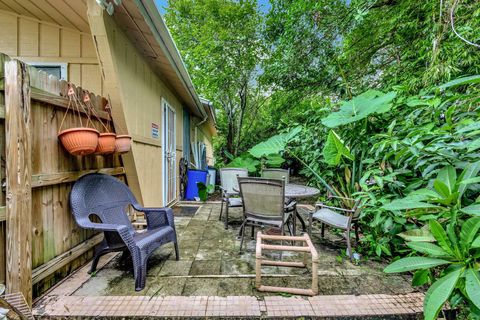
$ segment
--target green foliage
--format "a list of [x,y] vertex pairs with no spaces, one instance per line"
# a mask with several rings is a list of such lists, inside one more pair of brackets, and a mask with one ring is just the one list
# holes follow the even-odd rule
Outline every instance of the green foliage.
[[280,167],[285,161],[282,155],[285,151],[289,143],[300,133],[301,129],[300,127],[296,127],[288,132],[276,135],[271,137],[265,141],[253,146],[248,153],[234,159],[226,165],[228,167],[247,168],[250,173],[256,173],[260,168],[267,167],[272,167],[270,168]]
[[208,185],[206,185],[202,182],[197,182],[198,193],[200,200],[204,202],[207,201],[208,195],[209,192],[213,191],[215,186],[210,184]]
[[[441,267],[440,272],[434,273],[441,275],[436,279],[430,275],[435,274],[430,271],[429,277],[433,282],[426,294],[424,305],[424,311],[425,319],[435,319],[446,301],[453,298],[463,300],[477,308],[480,303],[480,278],[477,260],[480,255],[480,250],[472,245],[480,230],[480,217],[474,217],[463,222],[459,233],[456,220],[449,223],[446,230],[435,220],[430,221],[430,229],[438,245],[418,240],[406,242],[408,246],[415,252],[426,256],[415,256],[403,258],[394,262],[385,268],[385,272],[389,273],[431,269]],[[418,274],[414,279],[414,285],[419,282],[426,283],[425,274]],[[465,276],[465,283],[459,280]]]
[[354,159],[348,147],[346,147],[340,137],[332,130],[330,130],[325,145],[323,149],[323,156],[326,163],[330,165],[338,165],[342,159],[344,157],[351,160],[355,160]]
[[390,92],[386,94],[376,90],[369,90],[349,100],[340,103],[340,108],[339,110],[328,115],[326,118],[322,119],[322,124],[330,128],[334,128],[343,125],[358,121],[364,119],[370,115],[376,113],[383,113],[389,111],[392,105],[391,103],[396,96],[396,92]]
[[256,70],[265,52],[259,25],[263,25],[263,18],[257,9],[257,0],[238,1],[222,0],[169,0],[165,17],[171,33],[183,57],[196,88],[201,95],[212,101],[217,110],[218,128],[223,137],[216,145],[234,156],[241,154],[241,147],[258,127],[250,125],[250,122],[268,118],[268,114],[264,113],[261,107],[265,100],[257,81],[258,75]]
[[253,173],[257,171],[259,166],[261,162],[258,160],[252,157],[248,154],[246,154],[232,160],[231,162],[226,165],[226,167],[237,168],[245,168],[251,173]]
[[269,139],[254,146],[248,152],[254,157],[259,158],[270,155],[274,154],[278,154],[284,151],[288,143],[301,131],[301,127],[295,127],[290,131],[286,133],[273,136],[269,138]]
[[[459,39],[451,30],[450,12],[457,1],[455,25],[461,35],[474,42],[480,42],[480,8],[475,1],[357,0],[271,0],[271,11],[264,15],[258,11],[256,1],[210,0],[171,0],[167,21],[192,73],[193,80],[201,94],[214,101],[218,111],[220,136],[216,143],[216,154],[231,161],[230,166],[246,167],[253,173],[266,166],[280,166],[286,160],[314,185],[335,195],[362,198],[362,209],[359,222],[363,236],[357,250],[374,260],[388,257],[409,259],[394,260],[397,272],[419,268],[414,274],[413,285],[430,285],[425,302],[425,317],[433,320],[447,299],[452,307],[460,306],[475,316],[480,314],[478,289],[480,245],[476,219],[480,216],[480,78],[480,56],[477,49]],[[286,133],[298,127],[298,133],[287,139]]]

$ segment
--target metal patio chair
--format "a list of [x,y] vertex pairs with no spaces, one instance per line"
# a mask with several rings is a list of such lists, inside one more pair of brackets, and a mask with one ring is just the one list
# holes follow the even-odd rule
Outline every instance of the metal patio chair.
[[321,222],[321,237],[324,238],[325,224],[335,228],[338,228],[346,231],[347,249],[349,258],[352,259],[352,251],[350,234],[352,229],[352,224],[355,232],[356,244],[359,240],[358,227],[358,220],[361,210],[360,203],[360,199],[355,200],[355,199],[329,195],[328,198],[334,198],[350,202],[352,205],[351,209],[329,206],[322,203],[317,203],[315,207],[315,211],[310,212],[309,217],[309,234],[311,235],[313,219]]
[[289,223],[294,216],[294,212],[287,206],[285,206],[285,180],[259,178],[243,177],[239,177],[238,181],[243,204],[244,220],[240,228],[241,236],[240,253],[242,249],[246,227],[251,226],[253,235],[255,227],[274,227],[280,229],[282,235],[284,235],[284,228],[286,225],[291,236],[293,233]]
[[265,168],[267,169],[263,169],[261,173],[261,177],[271,179],[284,179],[286,184],[288,184],[289,180],[290,174],[288,169],[272,168]]
[[[133,261],[135,282],[135,290],[140,291],[145,287],[147,268],[147,260],[154,251],[162,245],[170,242],[174,243],[176,257],[178,261],[179,255],[172,208],[144,208],[139,204],[126,184],[111,176],[100,174],[88,174],[76,181],[70,194],[70,204],[75,220],[80,227],[104,232],[104,240],[96,248],[96,252],[91,268],[90,273],[95,271],[100,257],[108,252],[121,251],[125,253],[130,253]],[[148,229],[142,232],[136,232],[127,214],[130,205],[136,210],[145,214]]]
[[243,168],[221,168],[220,171],[220,176],[221,186],[220,186],[222,193],[221,209],[219,219],[220,221],[222,218],[224,203],[226,204],[225,215],[225,229],[228,229],[228,220],[229,208],[234,207],[242,207],[242,201],[239,195],[239,191],[238,182],[237,177],[248,177],[248,170]]

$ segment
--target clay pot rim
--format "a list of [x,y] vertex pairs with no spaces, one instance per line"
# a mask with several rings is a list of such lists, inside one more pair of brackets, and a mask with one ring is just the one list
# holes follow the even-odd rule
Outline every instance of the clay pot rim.
[[106,132],[98,134],[101,136],[118,136],[114,133]]
[[127,138],[131,139],[133,138],[129,135],[116,135],[117,138]]
[[100,135],[99,131],[95,129],[91,128],[83,127],[75,127],[77,128],[72,128],[63,130],[58,133],[58,136],[61,136],[67,133],[79,131],[88,131],[97,133],[97,135]]

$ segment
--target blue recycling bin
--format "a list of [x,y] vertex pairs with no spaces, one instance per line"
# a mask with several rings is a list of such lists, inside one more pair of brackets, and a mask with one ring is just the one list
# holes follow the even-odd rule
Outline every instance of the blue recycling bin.
[[188,169],[187,172],[187,185],[186,192],[185,196],[186,200],[195,200],[195,197],[198,197],[198,190],[197,183],[200,182],[207,184],[207,177],[208,171],[198,170],[192,169]]

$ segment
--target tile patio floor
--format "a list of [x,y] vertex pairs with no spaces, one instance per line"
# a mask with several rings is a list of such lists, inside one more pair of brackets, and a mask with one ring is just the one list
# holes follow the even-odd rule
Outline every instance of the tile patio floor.
[[[381,271],[386,265],[372,261],[363,261],[355,265],[344,259],[339,259],[340,251],[346,244],[340,237],[329,234],[326,240],[321,240],[317,231],[311,237],[319,253],[319,296],[308,298],[258,292],[255,288],[255,241],[249,238],[243,254],[239,254],[238,230],[241,220],[241,210],[231,209],[231,228],[225,230],[219,218],[220,203],[208,203],[201,206],[194,215],[178,214],[175,218],[180,251],[180,261],[175,261],[172,244],[168,244],[155,252],[148,262],[147,285],[143,291],[135,292],[131,261],[120,259],[120,255],[111,254],[101,259],[100,270],[93,276],[88,276],[86,266],[65,281],[36,304],[34,314],[46,316],[50,315],[65,316],[79,314],[86,316],[123,316],[206,317],[256,317],[265,316],[270,317],[376,315],[396,314],[415,315],[421,312],[423,294],[412,291],[409,277],[401,275],[386,275]],[[311,282],[310,270],[289,268],[264,267],[262,281],[267,285],[286,286],[308,288]],[[283,260],[299,259],[296,255],[283,253]]]

